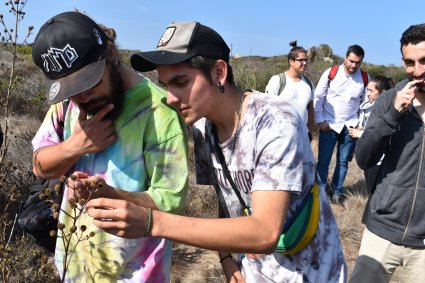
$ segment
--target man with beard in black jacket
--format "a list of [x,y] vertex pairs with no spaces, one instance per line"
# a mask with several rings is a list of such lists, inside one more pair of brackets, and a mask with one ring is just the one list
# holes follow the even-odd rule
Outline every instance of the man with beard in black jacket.
[[357,143],[355,154],[356,160],[361,169],[366,169],[377,163],[383,154],[386,154],[377,178],[376,189],[366,213],[366,228],[364,232],[358,258],[350,282],[388,282],[397,266],[403,266],[403,282],[425,282],[425,136],[424,132],[425,110],[425,24],[411,25],[402,35],[400,40],[403,65],[409,78],[398,83],[396,87],[381,95],[375,104],[363,134]]

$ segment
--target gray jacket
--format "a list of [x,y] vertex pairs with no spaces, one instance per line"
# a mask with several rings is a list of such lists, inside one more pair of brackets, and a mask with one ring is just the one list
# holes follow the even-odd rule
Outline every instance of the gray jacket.
[[366,225],[368,229],[377,235],[395,244],[416,247],[425,247],[425,140],[424,123],[414,107],[410,107],[405,113],[400,113],[394,108],[393,103],[397,91],[403,88],[409,80],[404,80],[396,85],[396,87],[380,95],[373,108],[363,135],[357,142],[355,153],[356,161],[360,168],[365,169],[376,164],[384,153],[385,155],[376,183],[376,190],[371,199],[366,216]]

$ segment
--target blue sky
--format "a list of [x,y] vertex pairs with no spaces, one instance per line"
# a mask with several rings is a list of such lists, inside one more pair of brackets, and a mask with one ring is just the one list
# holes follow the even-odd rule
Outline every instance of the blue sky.
[[[387,1],[369,0],[344,1],[338,0],[303,1],[286,1],[282,0],[268,1],[238,1],[224,0],[206,1],[198,0],[176,1],[160,0],[148,1],[136,0],[118,1],[96,0],[28,0],[25,18],[21,27],[24,31],[31,24],[37,32],[43,23],[55,14],[77,8],[84,11],[95,20],[116,29],[118,37],[117,42],[123,49],[153,50],[166,27],[171,21],[198,21],[213,28],[219,32],[231,48],[233,54],[270,56],[287,54],[290,48],[288,44],[291,40],[298,40],[298,44],[308,48],[324,43],[329,44],[337,55],[344,56],[348,45],[359,44],[365,49],[366,55],[364,61],[375,64],[387,64],[401,65],[401,55],[399,49],[399,40],[402,32],[412,24],[425,22],[424,12],[425,6],[423,0]],[[2,3],[0,12],[9,18],[6,8]],[[33,41],[34,35],[29,41]]]

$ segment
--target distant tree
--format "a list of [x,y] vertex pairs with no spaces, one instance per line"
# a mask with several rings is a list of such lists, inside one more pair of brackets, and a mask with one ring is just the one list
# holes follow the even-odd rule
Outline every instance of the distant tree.
[[333,49],[327,44],[321,44],[318,48],[318,53],[321,58],[327,58],[325,57],[332,58],[333,56]]

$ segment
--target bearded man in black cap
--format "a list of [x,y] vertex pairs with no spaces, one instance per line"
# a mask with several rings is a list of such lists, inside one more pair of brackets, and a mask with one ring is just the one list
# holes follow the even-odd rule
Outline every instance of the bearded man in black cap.
[[[68,200],[75,197],[87,199],[87,193],[83,193],[85,188],[94,182],[100,182],[103,187],[92,194],[91,198],[104,197],[125,199],[150,210],[161,210],[175,213],[181,211],[186,196],[188,169],[187,165],[188,151],[184,128],[176,113],[164,103],[166,93],[150,81],[120,62],[116,45],[114,31],[100,26],[87,16],[78,12],[66,12],[53,17],[42,26],[33,44],[33,61],[44,72],[47,86],[47,101],[52,105],[34,139],[33,171],[38,176],[45,178],[54,178],[73,175],[66,183],[59,221],[65,225],[65,233],[75,225],[67,215],[72,214],[72,205]],[[121,281],[144,282],[169,282],[172,243],[162,238],[139,238],[130,240],[110,235],[94,227],[86,215],[82,214],[75,227],[86,226],[88,232],[95,231],[95,236],[78,243],[77,236],[71,239],[69,251],[74,251],[65,278],[65,282],[117,282]],[[64,242],[60,238],[56,245],[55,260],[60,274],[64,271]]]

